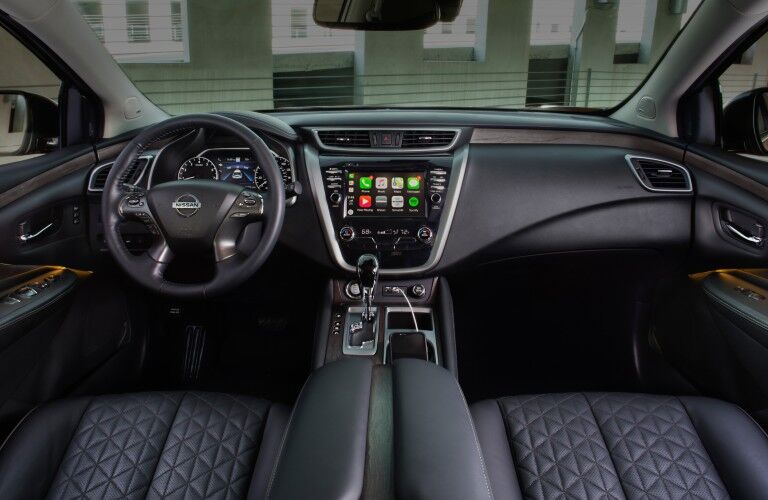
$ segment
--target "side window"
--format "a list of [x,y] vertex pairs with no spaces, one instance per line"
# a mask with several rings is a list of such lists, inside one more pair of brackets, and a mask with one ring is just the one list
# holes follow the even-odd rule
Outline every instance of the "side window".
[[59,110],[57,102],[62,83],[53,72],[11,34],[0,26],[0,116],[0,165],[10,163],[46,153],[59,148]]
[[721,128],[724,148],[729,151],[764,157],[768,159],[768,34],[766,34],[740,53],[734,61],[720,76],[718,80],[722,99],[723,109]]

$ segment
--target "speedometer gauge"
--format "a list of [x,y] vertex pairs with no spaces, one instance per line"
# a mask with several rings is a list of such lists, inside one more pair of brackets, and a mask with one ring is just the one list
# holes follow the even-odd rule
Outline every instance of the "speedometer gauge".
[[[280,170],[284,185],[293,182],[293,177],[291,169],[291,164],[289,160],[273,152],[272,153]],[[265,191],[269,189],[269,184],[265,174],[260,167],[257,167],[254,182],[255,186],[260,190]]]
[[178,171],[178,179],[181,180],[204,179],[213,179],[217,180],[219,177],[219,172],[214,162],[204,157],[195,157],[184,162]]

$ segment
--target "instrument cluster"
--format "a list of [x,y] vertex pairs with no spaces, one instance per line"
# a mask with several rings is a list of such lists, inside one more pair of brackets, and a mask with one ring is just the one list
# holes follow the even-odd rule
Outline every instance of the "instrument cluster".
[[[177,169],[177,180],[204,179],[212,179],[252,187],[261,191],[267,191],[269,187],[268,179],[253,157],[253,153],[247,148],[214,148],[202,152],[198,155],[187,160]],[[281,172],[284,185],[294,182],[292,166],[289,159],[271,150]]]

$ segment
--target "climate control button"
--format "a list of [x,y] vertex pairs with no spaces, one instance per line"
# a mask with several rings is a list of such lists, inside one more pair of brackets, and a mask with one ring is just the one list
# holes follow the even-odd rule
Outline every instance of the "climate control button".
[[349,226],[343,226],[339,231],[339,238],[343,241],[347,242],[351,241],[356,237],[355,232],[353,228]]

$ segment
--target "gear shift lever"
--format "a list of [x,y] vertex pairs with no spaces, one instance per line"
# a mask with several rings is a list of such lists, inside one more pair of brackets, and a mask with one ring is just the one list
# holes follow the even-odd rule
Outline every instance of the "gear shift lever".
[[373,301],[375,288],[377,282],[379,267],[378,259],[373,254],[362,254],[357,261],[357,273],[361,288],[364,305],[364,311],[362,315],[363,319],[368,322],[372,322],[374,319]]

